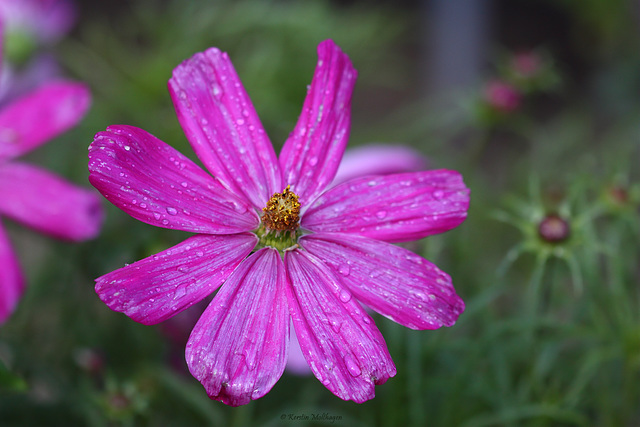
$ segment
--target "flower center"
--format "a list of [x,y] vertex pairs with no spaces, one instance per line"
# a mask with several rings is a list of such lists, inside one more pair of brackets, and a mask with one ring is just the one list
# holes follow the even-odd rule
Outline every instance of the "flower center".
[[286,231],[284,230],[295,231],[299,226],[299,222],[300,204],[298,200],[298,196],[290,190],[289,184],[281,193],[274,193],[263,210],[262,222],[268,230],[279,231]]
[[300,233],[299,229],[300,211],[300,205],[298,196],[294,193],[290,191],[290,186],[288,186],[280,193],[274,193],[263,209],[263,214],[261,218],[261,224],[256,233],[260,240],[259,247],[271,247],[276,249],[281,252],[287,249],[295,246]]

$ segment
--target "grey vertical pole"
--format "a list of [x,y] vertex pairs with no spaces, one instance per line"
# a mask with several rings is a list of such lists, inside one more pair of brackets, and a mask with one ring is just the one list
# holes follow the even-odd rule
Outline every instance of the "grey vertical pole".
[[430,98],[446,103],[450,102],[456,94],[471,88],[478,82],[484,65],[489,37],[491,0],[423,0],[422,9],[424,26],[423,27],[424,53],[422,62],[424,81],[424,89]]

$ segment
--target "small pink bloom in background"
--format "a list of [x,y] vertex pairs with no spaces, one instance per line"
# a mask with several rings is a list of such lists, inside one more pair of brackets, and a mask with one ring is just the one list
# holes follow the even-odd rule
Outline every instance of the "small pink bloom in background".
[[68,33],[76,20],[76,10],[73,2],[69,0],[0,0],[0,18],[4,23],[7,33],[19,33],[32,38],[39,45],[48,45],[56,42]]
[[69,32],[76,19],[76,13],[75,4],[70,0],[0,0],[0,19],[3,23],[5,62],[0,80],[0,102],[4,103],[31,90],[48,81],[61,76],[61,70],[55,57],[45,50],[55,44]]
[[522,96],[518,89],[511,84],[504,81],[494,80],[487,83],[483,92],[484,101],[492,108],[498,111],[508,113],[517,110],[521,104]]
[[[60,81],[47,84],[35,91],[15,100],[0,110],[0,216],[8,217],[43,233],[68,241],[81,241],[97,236],[103,219],[103,212],[99,196],[93,190],[81,188],[51,173],[32,165],[14,160],[15,158],[34,149],[76,125],[86,112],[90,103],[89,91],[84,84]],[[0,223],[0,323],[4,322],[14,310],[24,289],[24,278],[5,231]]]
[[210,397],[235,407],[266,395],[283,373],[289,350],[290,324],[294,327],[304,357],[312,372],[330,391],[342,399],[363,402],[374,397],[374,388],[397,373],[381,333],[360,303],[397,322],[413,329],[431,329],[453,325],[464,308],[447,275],[428,261],[392,243],[415,240],[457,227],[466,217],[470,194],[456,171],[437,170],[355,178],[330,188],[349,137],[351,97],[357,74],[348,57],[329,39],[318,46],[319,59],[299,120],[277,157],[227,54],[213,47],[181,63],[168,83],[178,118],[192,147],[211,175],[179,152],[147,132],[131,126],[115,125],[97,134],[89,149],[90,182],[112,203],[136,219],[157,226],[197,233],[178,245],[96,279],[96,293],[111,309],[122,312],[140,323],[153,324],[166,320],[219,290],[194,327],[186,347],[186,360],[191,374],[201,382]]
[[533,78],[542,70],[543,60],[538,53],[529,51],[527,52],[521,52],[514,55],[511,59],[511,68],[520,78]]

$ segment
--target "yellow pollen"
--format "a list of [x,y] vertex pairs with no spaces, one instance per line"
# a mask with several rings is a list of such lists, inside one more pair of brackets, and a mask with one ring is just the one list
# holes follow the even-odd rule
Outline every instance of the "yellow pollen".
[[294,193],[290,191],[290,184],[280,193],[274,193],[263,210],[264,214],[261,220],[267,229],[280,231],[289,230],[296,230],[299,225],[300,204],[298,200],[298,196]]

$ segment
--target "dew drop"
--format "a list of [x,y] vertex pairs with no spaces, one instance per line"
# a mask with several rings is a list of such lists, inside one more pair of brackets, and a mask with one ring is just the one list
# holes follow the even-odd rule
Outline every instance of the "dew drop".
[[441,190],[437,190],[433,192],[433,195],[435,199],[442,199],[444,196],[444,192]]
[[127,145],[125,145],[124,148],[126,151],[130,151],[131,149],[131,147]]
[[376,213],[376,217],[379,219],[384,219],[387,215],[387,211],[381,210]]
[[159,220],[161,217],[160,213],[156,212],[153,212],[153,215],[156,220]]
[[240,118],[236,120],[236,124],[240,126],[244,125],[245,121],[244,119]]
[[415,294],[416,298],[417,298],[422,301],[426,301],[427,297],[423,292],[416,292]]
[[168,214],[173,215],[177,215],[178,212],[176,208],[172,207],[167,207],[166,210]]
[[316,166],[318,162],[318,157],[316,156],[311,156],[313,157],[309,158],[308,162],[310,166]]
[[340,300],[344,303],[346,303],[350,301],[351,299],[351,294],[348,290],[344,289],[340,292]]
[[178,286],[175,291],[173,297],[174,300],[180,299],[186,295],[186,287],[184,286]]
[[354,377],[357,377],[361,375],[361,370],[354,357],[350,354],[349,354],[344,357],[344,361],[350,374]]
[[345,276],[348,276],[350,273],[350,268],[348,264],[341,264],[338,268],[339,273]]
[[197,251],[196,254],[199,258],[200,257],[204,256],[204,252],[202,251]]

